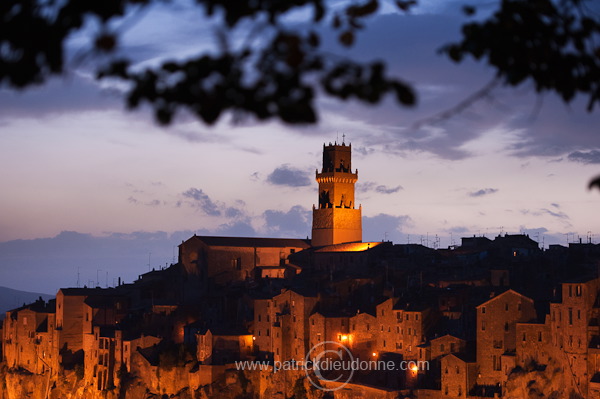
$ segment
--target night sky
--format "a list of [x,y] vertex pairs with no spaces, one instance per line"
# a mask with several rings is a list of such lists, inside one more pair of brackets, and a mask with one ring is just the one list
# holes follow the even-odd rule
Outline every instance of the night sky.
[[[310,235],[311,210],[318,197],[313,173],[320,167],[322,144],[345,139],[353,148],[353,168],[358,168],[357,201],[363,208],[364,240],[447,246],[460,243],[460,236],[484,235],[491,238],[501,233],[525,233],[546,246],[581,239],[600,242],[600,192],[586,189],[591,178],[600,173],[600,112],[587,113],[583,97],[566,106],[553,93],[537,97],[530,82],[516,88],[501,88],[466,111],[434,125],[415,126],[418,121],[451,107],[493,79],[493,70],[471,61],[456,65],[436,52],[442,45],[459,38],[460,24],[466,21],[457,2],[428,1],[408,15],[395,13],[391,4],[371,20],[351,51],[332,46],[330,51],[364,60],[387,59],[390,73],[415,86],[420,103],[414,108],[400,108],[390,99],[375,107],[320,98],[320,121],[317,126],[291,127],[277,123],[233,122],[228,115],[213,127],[207,127],[182,112],[170,127],[158,127],[148,109],[125,111],[122,84],[94,80],[95,57],[89,53],[90,39],[86,33],[72,37],[68,45],[72,61],[68,74],[41,87],[22,92],[0,91],[0,286],[54,293],[59,287],[89,284],[112,285],[117,276],[129,281],[150,268],[172,262],[176,245],[193,234],[280,237],[305,237]],[[172,6],[156,6],[128,28],[119,49],[143,66],[204,51],[215,51],[215,26],[185,1]],[[301,23],[307,15],[301,12],[288,19],[290,23]],[[323,30],[327,42],[333,43],[329,29]],[[85,32],[94,32],[97,27],[91,22]],[[235,43],[244,33],[242,28],[231,42]],[[479,15],[494,10],[489,4]]]

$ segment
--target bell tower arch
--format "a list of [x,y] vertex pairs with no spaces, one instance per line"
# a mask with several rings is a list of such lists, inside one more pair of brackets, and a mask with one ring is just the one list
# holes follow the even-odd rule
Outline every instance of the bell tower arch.
[[323,146],[323,163],[321,171],[316,170],[316,180],[319,186],[318,206],[313,206],[312,246],[320,246],[351,242],[362,242],[361,207],[355,208],[355,184],[358,178],[358,171],[352,172],[351,165],[351,145],[346,145],[343,141],[340,146],[336,143]]

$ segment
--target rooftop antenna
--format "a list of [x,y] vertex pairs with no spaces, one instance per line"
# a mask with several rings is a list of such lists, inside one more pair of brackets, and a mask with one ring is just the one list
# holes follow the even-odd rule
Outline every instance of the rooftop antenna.
[[342,144],[343,146],[345,143],[345,133],[341,136],[343,137]]
[[545,241],[545,237],[543,234],[542,239],[542,249],[544,249]]
[[78,265],[77,272],[77,285],[76,285],[78,289],[80,286],[80,268]]
[[336,132],[336,145],[339,140],[339,132]]

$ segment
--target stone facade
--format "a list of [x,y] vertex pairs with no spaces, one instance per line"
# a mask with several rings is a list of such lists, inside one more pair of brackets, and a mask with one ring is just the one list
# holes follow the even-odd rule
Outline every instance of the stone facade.
[[533,300],[512,290],[509,290],[477,306],[477,363],[480,369],[480,376],[477,382],[481,385],[501,386],[506,382],[508,374],[512,369],[505,363],[509,360],[505,354],[514,354],[516,350],[516,324],[535,320],[536,316]]
[[344,143],[340,146],[336,144],[323,147],[323,163],[321,172],[316,171],[316,179],[319,185],[319,198],[318,207],[313,207],[312,240],[312,245],[316,247],[351,242],[362,242],[362,234],[361,207],[356,208],[355,199],[355,190],[354,186],[358,178],[358,171],[352,174],[351,165],[351,146]]
[[445,355],[441,360],[441,384],[442,398],[465,398],[469,395],[469,391],[474,387],[477,381],[477,363],[473,360],[469,360],[459,355],[453,354]]

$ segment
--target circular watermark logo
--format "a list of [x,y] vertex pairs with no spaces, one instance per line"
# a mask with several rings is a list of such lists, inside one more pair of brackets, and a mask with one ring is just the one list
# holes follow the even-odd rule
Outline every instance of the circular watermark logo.
[[[316,344],[309,350],[306,356],[306,364],[311,366],[305,368],[306,375],[311,384],[318,389],[325,391],[335,391],[340,389],[350,382],[354,373],[354,367],[344,367],[347,365],[353,364],[354,360],[353,356],[349,349],[344,345],[335,341],[325,341]],[[319,380],[322,381],[337,382],[341,384],[334,388],[327,388],[319,384]],[[314,373],[314,376],[310,374],[311,369]]]

